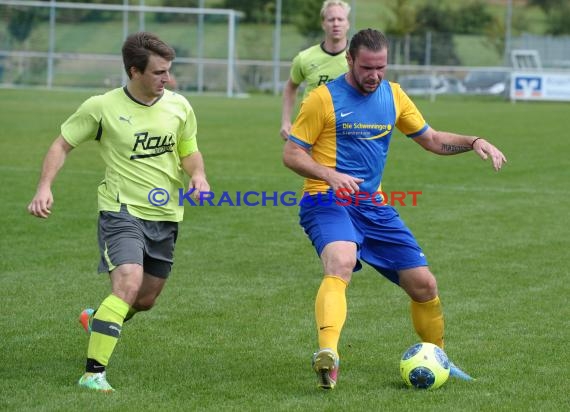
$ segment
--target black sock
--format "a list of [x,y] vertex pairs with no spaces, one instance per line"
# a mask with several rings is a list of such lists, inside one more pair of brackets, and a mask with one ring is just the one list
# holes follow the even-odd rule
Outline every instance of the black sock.
[[101,364],[97,361],[93,359],[88,358],[86,364],[86,372],[93,373],[97,373],[104,372],[105,370],[105,366]]

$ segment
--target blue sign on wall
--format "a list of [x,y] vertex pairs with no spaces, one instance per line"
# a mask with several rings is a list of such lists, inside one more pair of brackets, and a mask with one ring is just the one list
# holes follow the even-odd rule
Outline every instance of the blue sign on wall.
[[538,97],[542,96],[543,92],[543,81],[542,77],[536,76],[516,76],[514,80],[514,91],[516,97]]

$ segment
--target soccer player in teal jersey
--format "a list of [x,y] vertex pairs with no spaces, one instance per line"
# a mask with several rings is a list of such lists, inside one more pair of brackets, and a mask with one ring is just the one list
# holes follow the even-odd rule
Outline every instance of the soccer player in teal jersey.
[[[490,158],[494,169],[498,171],[507,160],[502,152],[485,139],[436,130],[428,125],[414,104],[397,84],[383,80],[388,62],[388,41],[380,31],[366,29],[357,33],[352,39],[346,56],[349,68],[348,72],[310,94],[303,103],[284,148],[283,160],[286,166],[305,178],[304,192],[308,194],[300,204],[300,223],[315,247],[323,266],[324,276],[315,300],[315,311],[318,339],[318,349],[312,360],[320,388],[331,389],[336,385],[339,367],[338,344],[347,313],[346,290],[353,273],[361,268],[361,259],[406,292],[410,298],[412,323],[422,341],[444,347],[444,320],[436,279],[429,269],[426,257],[413,235],[391,205],[384,203],[380,193],[382,176],[394,128],[399,130],[424,149],[439,155],[452,155],[473,150],[483,159]],[[452,363],[451,375],[468,380],[472,379]],[[345,200],[348,194],[352,195],[350,204]]]
[[299,52],[293,60],[290,72],[290,77],[284,86],[283,95],[281,128],[280,132],[282,139],[287,140],[291,129],[291,119],[296,99],[297,91],[301,83],[306,82],[304,97],[313,89],[332,80],[346,71],[348,67],[346,63],[345,52],[348,42],[347,36],[349,28],[349,19],[350,7],[346,2],[337,0],[326,0],[323,4],[320,12],[323,30],[325,34],[325,40],[321,43]]
[[45,158],[36,193],[28,207],[29,212],[37,217],[48,218],[54,202],[51,186],[70,151],[81,144],[90,141],[96,142],[106,166],[104,178],[98,187],[98,207],[99,213],[98,234],[101,257],[98,271],[110,273],[111,293],[96,309],[84,309],[79,320],[89,335],[86,371],[79,381],[80,386],[103,392],[115,391],[106,379],[106,368],[121,333],[123,323],[137,312],[151,309],[162,290],[171,270],[178,229],[178,222],[182,220],[184,208],[175,201],[167,198],[184,188],[184,174],[190,176],[189,188],[195,196],[210,189],[206,178],[203,159],[197,145],[197,125],[193,109],[185,97],[164,88],[170,79],[170,68],[176,52],[152,33],[140,32],[130,36],[125,40],[122,50],[124,64],[129,80],[126,86],[88,99],[61,125],[61,133],[52,144]]

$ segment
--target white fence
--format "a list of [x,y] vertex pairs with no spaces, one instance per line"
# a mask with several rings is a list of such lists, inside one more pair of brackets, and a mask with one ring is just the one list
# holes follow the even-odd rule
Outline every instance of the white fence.
[[[205,66],[209,61],[202,57],[204,46],[204,17],[209,16],[222,16],[227,19],[227,30],[225,58],[223,62],[217,61],[212,62],[219,67],[223,66],[226,74],[226,94],[231,97],[234,92],[236,26],[237,20],[243,14],[234,10],[197,8],[167,7],[155,7],[140,5],[129,5],[127,0],[122,5],[60,2],[56,1],[0,0],[0,10],[5,14],[22,12],[29,16],[20,25],[15,27],[16,31],[26,30],[25,26],[39,19],[47,19],[48,33],[47,51],[14,50],[10,47],[0,51],[0,81],[4,84],[36,84],[39,80],[33,76],[45,71],[45,86],[49,88],[57,85],[54,72],[56,66],[63,65],[63,72],[77,70],[83,79],[73,79],[78,86],[89,87],[106,85],[113,83],[113,79],[119,75],[123,84],[127,79],[122,67],[120,55],[104,54],[58,52],[56,38],[57,22],[57,12],[63,10],[71,10],[76,12],[82,10],[95,10],[122,13],[122,32],[118,38],[125,39],[131,31],[145,30],[145,14],[167,13],[173,15],[197,15],[197,57],[193,58],[179,56],[176,61],[180,63],[191,63],[197,66],[196,88],[203,91]],[[97,65],[97,72],[102,74],[103,84],[91,84],[89,69]],[[5,26],[2,40],[5,45],[15,36],[7,35]],[[131,14],[137,13],[138,27],[133,27]],[[34,13],[37,9],[48,12],[38,16]],[[74,78],[73,73],[67,72],[68,77]],[[11,21],[7,21],[7,27],[12,27]]]
[[539,54],[544,66],[552,68],[565,69],[570,69],[570,36],[559,36],[555,37],[551,36],[539,36],[527,34],[524,34],[519,37],[514,39],[513,44],[514,48],[522,49],[537,50]]
[[[256,35],[252,43],[258,45],[263,42],[268,55],[261,59],[239,58],[237,51],[238,20],[242,13],[231,10],[195,8],[155,7],[140,5],[129,5],[127,0],[122,5],[73,3],[55,1],[0,0],[0,31],[0,87],[110,88],[126,83],[120,52],[122,41],[131,31],[144,30],[156,32],[177,50],[177,56],[172,69],[180,91],[213,92],[222,93],[228,96],[253,92],[278,93],[288,76],[292,56],[271,59],[271,35]],[[414,39],[409,36],[394,40],[391,50],[391,62],[387,79],[401,82],[410,95],[426,95],[434,99],[438,95],[455,93],[492,94],[509,98],[512,85],[510,67],[476,67],[432,65],[430,58],[435,56],[435,51],[449,50],[437,41],[437,35]],[[513,38],[513,47],[533,48],[539,51],[544,66],[559,65],[567,74],[570,67],[562,64],[570,58],[570,38],[537,38],[527,36],[521,39]],[[10,30],[14,28],[12,19],[17,11],[26,23],[34,22],[28,37],[19,41]],[[112,22],[98,21],[80,21],[76,17],[87,10],[114,13]],[[412,50],[426,50],[420,65],[409,64]],[[164,23],[164,17],[176,19],[176,23]],[[15,28],[21,32],[25,25]]]

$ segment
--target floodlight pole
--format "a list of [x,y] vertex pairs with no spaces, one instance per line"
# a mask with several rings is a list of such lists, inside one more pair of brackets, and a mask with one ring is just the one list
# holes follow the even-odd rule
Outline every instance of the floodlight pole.
[[280,59],[280,46],[281,32],[282,10],[282,0],[277,0],[276,4],[275,25],[274,36],[273,59],[273,95],[279,95]]
[[[127,0],[123,0],[124,9],[123,12],[123,41],[125,41],[128,36],[128,11],[129,1]],[[123,69],[122,71],[122,85],[126,85],[128,81],[127,73]]]
[[235,46],[236,24],[237,16],[236,11],[232,10],[228,16],[229,21],[228,42],[228,59],[227,82],[227,86],[226,93],[228,97],[233,97],[233,93],[235,68]]
[[[198,60],[197,83],[197,92],[202,93],[204,89],[204,64],[202,60],[203,56],[203,45],[204,19],[204,15],[201,11],[198,16],[197,37],[197,56]],[[199,0],[199,8],[202,9],[205,7],[204,0]]]
[[142,7],[141,8],[139,12],[139,31],[145,31],[145,13],[143,8],[145,5],[145,0],[140,0],[138,4]]
[[56,10],[55,6],[56,0],[50,0],[49,25],[49,44],[48,48],[47,71],[47,88],[51,90],[53,83],[53,64],[55,48],[55,16]]
[[511,35],[512,17],[512,0],[508,0],[507,5],[506,17],[505,28],[505,41],[504,58],[504,62],[505,66],[509,66],[510,55],[511,49],[511,39],[512,33]]

